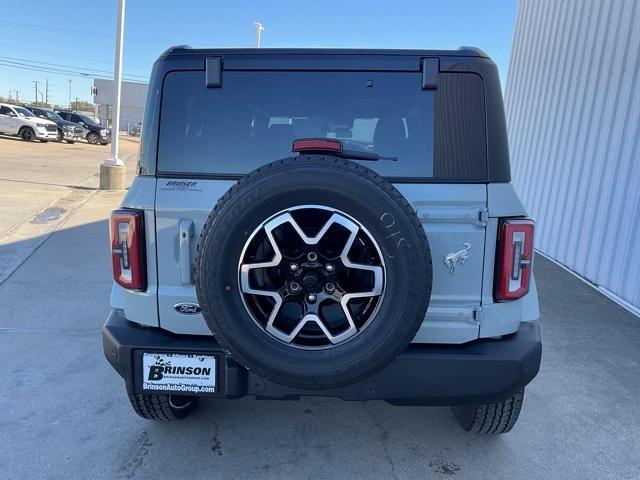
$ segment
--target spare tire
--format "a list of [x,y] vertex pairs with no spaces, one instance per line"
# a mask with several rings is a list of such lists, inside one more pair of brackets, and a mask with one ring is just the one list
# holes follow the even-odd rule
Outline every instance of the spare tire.
[[361,380],[385,366],[408,346],[424,319],[432,288],[431,256],[425,232],[412,207],[393,185],[371,170],[357,163],[337,157],[309,155],[280,160],[264,166],[243,177],[218,201],[202,230],[196,253],[196,289],[203,316],[218,342],[240,363],[263,377],[288,386],[315,389],[341,386]]

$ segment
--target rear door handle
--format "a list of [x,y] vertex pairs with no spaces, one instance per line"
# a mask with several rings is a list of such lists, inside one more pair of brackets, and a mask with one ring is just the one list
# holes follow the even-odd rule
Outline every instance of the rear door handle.
[[192,220],[188,219],[181,219],[179,226],[179,260],[180,280],[182,285],[189,285],[193,284],[193,270],[191,262],[191,241],[194,235],[194,224]]

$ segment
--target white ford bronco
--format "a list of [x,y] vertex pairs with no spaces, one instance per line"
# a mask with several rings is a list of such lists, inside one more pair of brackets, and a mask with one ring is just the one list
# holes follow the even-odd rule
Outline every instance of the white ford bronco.
[[113,271],[112,308],[103,331],[104,355],[122,377],[135,412],[146,419],[166,420],[185,417],[202,397],[296,399],[302,396],[330,396],[348,400],[384,400],[395,405],[449,405],[464,430],[491,434],[508,432],[518,420],[525,387],[538,373],[541,356],[537,293],[532,272],[534,227],[510,182],[510,167],[502,96],[496,66],[482,51],[470,47],[453,51],[405,50],[198,49],[175,46],[164,53],[154,64],[144,117],[137,175],[119,210],[113,212],[110,224]]

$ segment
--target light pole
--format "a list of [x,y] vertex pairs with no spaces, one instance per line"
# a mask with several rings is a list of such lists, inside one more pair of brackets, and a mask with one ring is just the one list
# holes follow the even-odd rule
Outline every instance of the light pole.
[[254,24],[253,24],[256,29],[256,48],[260,48],[261,44],[261,32],[266,30],[261,22],[254,22]]
[[111,156],[104,161],[100,168],[100,189],[119,190],[124,189],[125,175],[125,166],[123,161],[118,157],[119,149],[119,130],[121,91],[121,85],[124,31],[125,11],[125,0],[118,0],[117,22],[115,44],[114,83],[114,107],[112,115]]

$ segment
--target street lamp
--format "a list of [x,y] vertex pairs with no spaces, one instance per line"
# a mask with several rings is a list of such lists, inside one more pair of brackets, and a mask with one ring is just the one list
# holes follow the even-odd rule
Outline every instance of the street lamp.
[[261,32],[266,30],[261,22],[254,22],[254,24],[253,24],[256,29],[256,36],[257,34],[256,41],[256,48],[260,48],[261,44]]
[[100,189],[120,190],[124,189],[125,173],[126,172],[124,162],[118,157],[119,149],[119,131],[122,69],[123,57],[124,24],[125,16],[125,0],[118,0],[117,22],[115,44],[114,83],[113,81],[114,93],[114,107],[112,115],[111,155],[100,167]]

